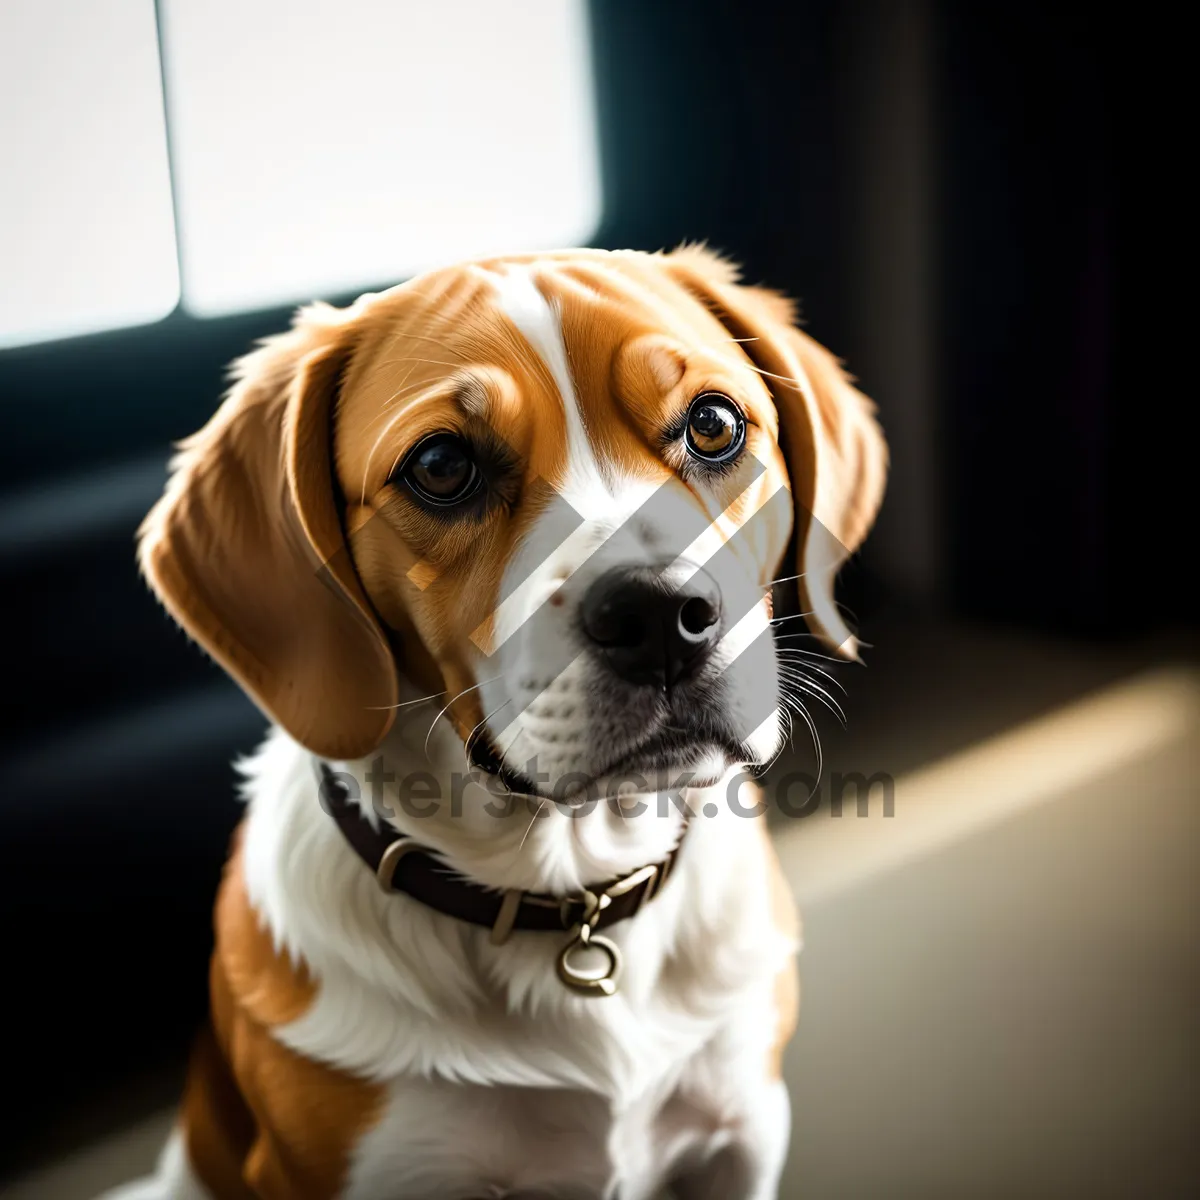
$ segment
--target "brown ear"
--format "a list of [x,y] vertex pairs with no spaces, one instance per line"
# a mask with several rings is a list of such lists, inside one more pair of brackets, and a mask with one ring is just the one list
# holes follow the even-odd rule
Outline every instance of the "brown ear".
[[392,653],[353,568],[342,534],[331,467],[332,410],[341,373],[352,347],[357,313],[316,306],[299,313],[292,329],[235,363],[233,388],[209,423],[180,446],[166,491],[140,527],[139,558],[145,576],[175,620],[236,679],[267,715],[313,753],[332,759],[357,759],[376,747],[392,723],[398,686]]
[[702,247],[684,247],[664,259],[675,278],[704,303],[723,324],[760,371],[775,400],[779,415],[782,449],[787,460],[795,511],[793,541],[795,566],[785,564],[784,575],[800,573],[796,595],[812,631],[847,658],[857,657],[857,642],[845,624],[834,600],[834,577],[845,559],[858,548],[872,525],[884,491],[887,472],[887,449],[870,401],[853,387],[834,356],[796,327],[792,302],[768,290],[737,284],[737,268]]

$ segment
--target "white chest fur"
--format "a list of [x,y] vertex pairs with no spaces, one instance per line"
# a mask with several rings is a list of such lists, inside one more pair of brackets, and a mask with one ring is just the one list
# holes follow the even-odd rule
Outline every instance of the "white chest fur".
[[[492,946],[485,931],[439,914],[402,895],[385,895],[319,805],[311,762],[304,751],[277,731],[245,767],[249,802],[243,857],[249,894],[279,944],[306,962],[320,986],[309,1012],[276,1032],[292,1049],[386,1084],[389,1101],[383,1118],[356,1148],[347,1195],[355,1197],[525,1195],[635,1198],[653,1196],[673,1161],[711,1149],[746,1121],[747,1096],[773,1096],[764,1069],[774,1032],[773,981],[794,946],[772,926],[761,830],[726,802],[725,784],[687,798],[692,811],[717,811],[693,820],[675,872],[660,894],[637,917],[610,928],[627,964],[617,996],[587,999],[566,991],[554,972],[554,959],[567,935],[516,932],[505,946]],[[548,873],[579,884],[617,875],[660,857],[679,835],[679,813],[671,803],[627,819],[602,804],[584,817],[552,814],[532,823],[525,813],[482,819],[468,792],[459,812],[397,823],[477,878],[531,888]],[[402,767],[406,748],[392,745],[386,767]],[[365,781],[368,764],[341,764]]]

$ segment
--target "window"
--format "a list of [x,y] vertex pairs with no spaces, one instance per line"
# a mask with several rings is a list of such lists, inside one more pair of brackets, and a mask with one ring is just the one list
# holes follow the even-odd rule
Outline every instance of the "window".
[[585,0],[437,0],[253,0],[160,0],[157,31],[152,0],[7,0],[0,8],[0,146],[7,174],[0,205],[0,344],[43,339],[157,319],[182,301],[191,314],[210,316],[386,285],[435,265],[474,255],[587,243],[600,219],[600,188]]
[[0,232],[0,346],[57,338],[158,319],[176,307],[179,285],[153,0],[5,0],[0,6]]
[[215,314],[396,281],[431,266],[481,253],[544,248],[587,240],[598,221],[599,189],[585,8],[581,0],[437,0],[341,0],[336,6],[320,0],[163,0],[162,11],[168,106],[180,223],[184,303],[195,314]]

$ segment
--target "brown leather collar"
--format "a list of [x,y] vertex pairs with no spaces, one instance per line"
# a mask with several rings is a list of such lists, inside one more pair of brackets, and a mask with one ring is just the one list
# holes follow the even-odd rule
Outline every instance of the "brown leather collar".
[[493,889],[456,873],[433,851],[391,828],[375,828],[357,805],[350,803],[347,787],[324,762],[316,763],[323,804],[352,848],[375,874],[384,892],[401,892],[433,909],[470,923],[490,928],[492,944],[503,945],[513,930],[562,931],[585,925],[590,931],[602,929],[633,916],[657,894],[670,876],[684,839],[661,862],[643,867],[622,877],[591,886],[577,896],[559,897],[549,894]]

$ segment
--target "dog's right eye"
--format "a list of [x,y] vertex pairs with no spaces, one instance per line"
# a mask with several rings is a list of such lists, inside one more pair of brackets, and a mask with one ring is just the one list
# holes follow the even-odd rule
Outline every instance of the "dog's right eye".
[[415,446],[405,459],[398,474],[400,479],[421,499],[429,503],[442,506],[459,504],[475,494],[483,482],[483,476],[476,462],[471,447],[461,438],[451,433],[438,433],[425,438]]

